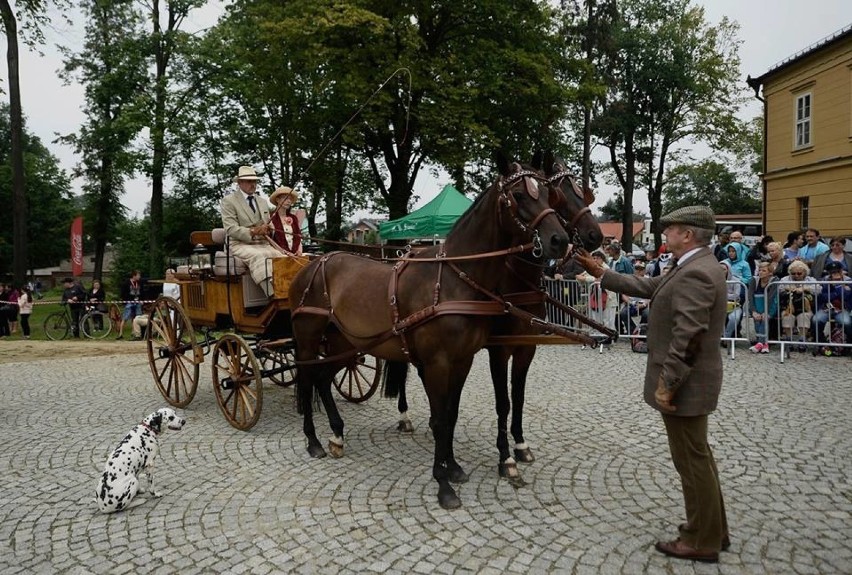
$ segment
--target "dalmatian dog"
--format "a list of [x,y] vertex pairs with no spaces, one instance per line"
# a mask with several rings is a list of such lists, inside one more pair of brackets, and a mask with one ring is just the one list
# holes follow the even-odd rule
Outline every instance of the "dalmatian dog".
[[146,491],[140,485],[139,474],[144,472],[148,481],[147,491],[155,497],[162,496],[154,490],[152,470],[153,462],[159,452],[158,437],[164,428],[176,431],[180,431],[187,420],[170,408],[162,408],[149,415],[140,423],[131,429],[107,460],[104,471],[98,482],[96,492],[96,501],[101,512],[110,513],[134,507],[144,502],[143,498],[130,505],[137,493]]

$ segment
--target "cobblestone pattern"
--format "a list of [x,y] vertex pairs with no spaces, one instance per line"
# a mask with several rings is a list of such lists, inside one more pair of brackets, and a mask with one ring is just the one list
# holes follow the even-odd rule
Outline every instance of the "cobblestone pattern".
[[716,566],[669,559],[652,550],[654,540],[674,537],[683,512],[677,475],[671,465],[659,415],[640,400],[645,358],[621,342],[603,354],[571,345],[540,348],[528,385],[526,430],[538,460],[522,467],[526,485],[516,488],[497,476],[493,397],[484,353],[477,357],[463,397],[455,451],[472,480],[458,488],[464,508],[448,513],[436,504],[436,484],[431,478],[432,442],[427,423],[428,409],[420,384],[413,386],[410,412],[417,431],[408,436],[397,433],[395,403],[376,397],[359,406],[339,401],[347,427],[345,458],[309,459],[291,391],[267,385],[260,424],[247,433],[230,428],[220,415],[211,389],[209,364],[202,365],[199,393],[185,412],[188,422],[183,431],[164,433],[156,472],[157,488],[165,494],[123,514],[98,514],[91,496],[107,455],[134,423],[166,402],[158,395],[143,354],[0,365],[0,429],[3,439],[0,466],[0,573],[19,573],[257,573],[721,573],[852,573],[852,369],[848,358],[816,358],[796,353],[782,365],[773,357],[742,354],[725,362],[726,376],[719,410],[711,419],[711,432],[729,515],[733,545]]

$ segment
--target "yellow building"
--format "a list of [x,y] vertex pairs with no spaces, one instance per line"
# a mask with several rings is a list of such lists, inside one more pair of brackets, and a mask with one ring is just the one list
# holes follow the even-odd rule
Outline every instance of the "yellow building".
[[790,231],[810,227],[818,229],[825,239],[835,235],[852,235],[852,24],[781,62],[757,78],[749,77],[747,81],[764,104],[764,164],[763,183],[765,232],[782,241]]

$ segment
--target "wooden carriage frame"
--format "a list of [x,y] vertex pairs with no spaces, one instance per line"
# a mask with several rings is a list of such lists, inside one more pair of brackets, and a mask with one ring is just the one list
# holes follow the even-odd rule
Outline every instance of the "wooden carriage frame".
[[[308,259],[284,257],[271,260],[274,295],[270,298],[254,283],[247,271],[238,272],[239,263],[230,255],[223,229],[192,232],[190,239],[193,245],[204,246],[217,266],[179,269],[176,277],[181,293],[180,302],[168,296],[160,296],[150,310],[146,340],[149,364],[157,388],[169,404],[182,409],[190,404],[197,391],[200,368],[206,355],[211,354],[213,388],[220,410],[230,425],[244,431],[251,429],[259,419],[263,403],[263,378],[285,388],[295,383],[295,346],[290,319],[289,282]],[[355,403],[365,401],[376,392],[382,375],[383,361],[367,354],[359,354],[335,375],[334,385],[344,398]]]

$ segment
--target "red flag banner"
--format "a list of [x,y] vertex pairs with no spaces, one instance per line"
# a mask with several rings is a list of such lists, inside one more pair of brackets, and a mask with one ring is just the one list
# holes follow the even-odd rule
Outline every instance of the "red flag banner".
[[72,275],[78,277],[82,275],[83,271],[83,218],[80,216],[73,220],[70,233],[71,252],[70,256],[72,265]]

